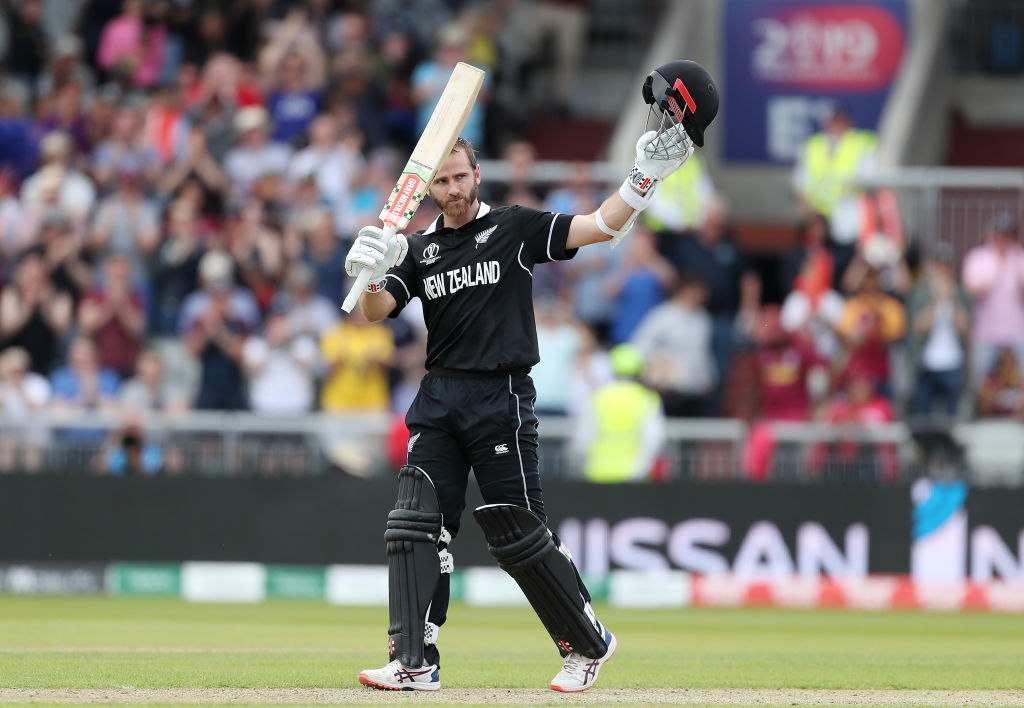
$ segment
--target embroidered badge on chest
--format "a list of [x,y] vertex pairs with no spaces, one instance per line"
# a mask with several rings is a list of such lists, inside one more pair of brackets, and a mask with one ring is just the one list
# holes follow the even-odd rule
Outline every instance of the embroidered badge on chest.
[[478,248],[480,244],[485,244],[490,236],[496,230],[497,226],[496,225],[479,233],[474,236],[474,239],[476,243],[476,248]]

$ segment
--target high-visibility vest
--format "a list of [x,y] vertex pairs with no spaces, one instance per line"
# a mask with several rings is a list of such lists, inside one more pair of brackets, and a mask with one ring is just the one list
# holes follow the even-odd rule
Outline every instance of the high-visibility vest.
[[815,209],[826,216],[830,216],[840,198],[850,190],[849,184],[857,175],[859,166],[864,155],[875,150],[877,143],[877,136],[871,131],[848,129],[840,138],[833,151],[831,148],[831,137],[824,133],[818,133],[810,137],[805,146],[805,167],[807,175],[806,198]]
[[603,387],[596,392],[591,403],[596,420],[596,435],[588,453],[584,476],[591,482],[616,483],[631,480],[641,450],[645,424],[660,406],[660,399],[656,393],[634,381],[616,381]]
[[[706,201],[702,186],[707,178],[707,168],[702,155],[694,153],[684,165],[659,184],[653,199],[660,201],[671,201],[682,216],[682,228],[695,228],[702,225],[705,213]],[[655,216],[656,209],[649,209],[643,213],[644,225],[655,231],[666,231],[674,229]]]

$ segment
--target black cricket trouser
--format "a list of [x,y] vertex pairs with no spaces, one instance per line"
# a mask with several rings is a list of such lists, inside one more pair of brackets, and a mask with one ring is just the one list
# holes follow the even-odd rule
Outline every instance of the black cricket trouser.
[[[423,379],[419,391],[406,417],[409,434],[408,464],[421,468],[432,480],[438,495],[444,526],[455,539],[460,528],[469,474],[471,467],[485,503],[506,503],[529,509],[546,522],[538,462],[538,420],[534,411],[536,392],[531,378],[526,373],[494,374],[429,371]],[[445,621],[449,599],[450,575],[443,573],[426,618],[440,627]],[[427,663],[440,663],[436,645],[427,645],[425,656]]]

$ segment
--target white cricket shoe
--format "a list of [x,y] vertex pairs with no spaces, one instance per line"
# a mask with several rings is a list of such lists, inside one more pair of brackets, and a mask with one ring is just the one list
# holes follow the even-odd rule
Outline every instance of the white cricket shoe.
[[380,690],[400,690],[411,691],[415,690],[430,691],[440,690],[439,670],[437,665],[429,664],[417,669],[408,669],[397,659],[378,669],[368,669],[359,673],[358,681],[365,686]]
[[566,656],[562,670],[555,676],[550,685],[551,689],[562,692],[580,692],[590,689],[595,683],[602,665],[611,658],[617,648],[617,641],[614,635],[602,625],[607,645],[607,650],[601,658],[589,658],[573,651]]

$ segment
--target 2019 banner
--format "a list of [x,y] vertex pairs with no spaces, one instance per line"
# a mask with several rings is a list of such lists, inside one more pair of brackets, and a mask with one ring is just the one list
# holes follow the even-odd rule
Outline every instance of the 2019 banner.
[[858,128],[875,130],[890,89],[901,64],[907,44],[907,6],[904,0],[866,0],[859,2],[834,3],[811,0],[728,0],[724,9],[725,94],[723,102],[725,133],[724,158],[733,162],[793,163],[803,142],[820,128],[820,123],[836,100],[845,104]]

